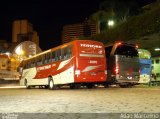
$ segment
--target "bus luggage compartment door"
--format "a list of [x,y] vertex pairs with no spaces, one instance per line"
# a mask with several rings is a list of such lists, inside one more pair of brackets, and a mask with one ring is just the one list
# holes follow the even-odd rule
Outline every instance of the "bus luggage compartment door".
[[78,69],[79,75],[76,75],[75,82],[102,82],[106,80],[106,76],[105,71],[106,67],[105,64],[105,60],[102,58],[99,59],[95,58],[78,58],[77,61],[78,59],[76,66],[77,64],[76,68],[75,73]]

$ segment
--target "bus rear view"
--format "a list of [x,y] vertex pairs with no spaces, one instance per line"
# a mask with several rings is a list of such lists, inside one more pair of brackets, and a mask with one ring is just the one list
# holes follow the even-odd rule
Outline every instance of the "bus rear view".
[[138,83],[139,79],[139,65],[138,52],[135,45],[131,45],[124,43],[118,42],[120,43],[114,43],[105,47],[106,54],[107,60],[107,66],[108,76],[107,74],[108,81],[107,79],[108,84],[117,83],[122,87],[126,87],[134,85]]
[[93,84],[101,83],[106,81],[106,65],[104,45],[102,43],[95,41],[89,41],[86,40],[82,41],[77,41],[75,46],[77,47],[77,51],[75,56],[76,56],[75,73],[75,82],[78,83],[85,83],[88,88],[90,88],[95,85]]

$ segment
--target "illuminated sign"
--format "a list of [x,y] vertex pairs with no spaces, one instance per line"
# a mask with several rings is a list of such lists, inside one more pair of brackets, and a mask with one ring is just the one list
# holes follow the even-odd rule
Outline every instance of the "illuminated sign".
[[85,44],[80,44],[81,47],[85,47],[96,48],[102,48],[102,46],[98,45]]

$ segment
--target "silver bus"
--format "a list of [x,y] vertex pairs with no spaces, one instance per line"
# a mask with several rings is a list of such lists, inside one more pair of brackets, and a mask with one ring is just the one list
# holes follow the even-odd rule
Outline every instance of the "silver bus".
[[107,68],[107,79],[105,87],[111,84],[119,84],[120,87],[128,87],[132,86],[136,84],[138,84],[140,73],[140,66],[139,61],[137,48],[139,48],[136,45],[124,43],[122,42],[115,42],[117,43],[113,43],[105,45],[106,60]]

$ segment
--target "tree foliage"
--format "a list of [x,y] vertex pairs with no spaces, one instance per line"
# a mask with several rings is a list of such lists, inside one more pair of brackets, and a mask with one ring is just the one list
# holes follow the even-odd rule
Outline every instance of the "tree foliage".
[[116,40],[124,40],[124,41],[128,40],[137,39],[143,36],[148,35],[154,33],[160,32],[160,7],[155,7],[155,8],[149,11],[144,13],[137,16],[135,16],[127,20],[126,22],[122,23],[111,29],[106,30],[106,32],[98,35],[92,36],[92,40],[93,39],[103,42],[103,43],[112,42]]
[[[126,21],[127,19],[128,18],[136,13],[137,13],[138,7],[140,7],[136,4],[135,0],[128,0],[130,1],[122,0],[106,0],[100,4],[100,10],[99,12],[103,11],[103,13],[105,12],[106,14],[103,14],[103,19],[106,18],[104,19],[112,18],[116,19],[118,21]],[[98,18],[98,16],[97,13],[93,14],[93,16],[96,16],[96,14]],[[99,17],[100,21],[102,17]]]

